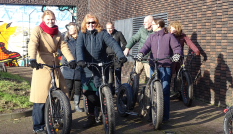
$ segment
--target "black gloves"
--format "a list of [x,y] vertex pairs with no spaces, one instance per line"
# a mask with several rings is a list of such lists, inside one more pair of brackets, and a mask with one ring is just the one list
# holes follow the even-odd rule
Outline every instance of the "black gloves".
[[122,57],[121,56],[120,61],[122,64],[126,62],[127,62],[127,58],[126,57]]
[[123,63],[127,62],[127,58],[126,57],[122,57],[118,60],[116,57],[114,60],[114,68],[121,68],[123,65]]
[[86,67],[86,63],[82,60],[78,61],[77,65],[82,67],[85,68]]
[[75,69],[77,65],[75,61],[76,60],[73,60],[69,62],[69,66],[71,69]]
[[136,57],[138,60],[139,61],[141,61],[143,57],[143,53],[138,53]]
[[30,62],[32,68],[34,68],[39,69],[38,62],[37,64],[36,59],[31,59]]
[[177,54],[177,53],[173,55],[172,58],[172,62],[178,62],[180,59],[180,54]]

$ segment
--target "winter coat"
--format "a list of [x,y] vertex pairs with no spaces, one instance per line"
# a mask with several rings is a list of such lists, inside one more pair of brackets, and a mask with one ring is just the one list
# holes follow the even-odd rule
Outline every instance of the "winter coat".
[[[124,57],[124,55],[119,45],[116,41],[116,40],[111,37],[106,30],[102,30],[101,32],[97,32],[95,29],[91,31],[87,30],[86,33],[84,33],[80,32],[77,40],[78,44],[76,47],[76,54],[77,62],[81,60],[83,60],[86,62],[98,63],[103,62],[107,62],[107,55],[106,50],[107,46],[114,50],[115,53],[118,58]],[[101,82],[101,78],[98,72],[95,68],[96,67],[88,67],[90,68],[85,67],[81,74],[82,80],[82,84],[85,86],[86,83],[93,74],[94,76],[94,83],[96,88],[98,88],[100,86]]]
[[[111,33],[113,34],[110,34],[117,42],[119,46],[120,46],[123,52],[123,50],[124,50],[127,43],[125,39],[123,34],[121,33],[123,32],[117,31],[115,28],[113,32]],[[109,47],[108,46],[106,50],[107,54],[115,54],[115,52]],[[121,42],[123,45],[121,46]]]
[[[63,38],[60,32],[58,32],[58,34],[53,36],[53,38],[48,34],[43,31],[40,27],[41,26],[37,26],[33,29],[28,46],[28,50],[29,58],[32,59],[36,59],[37,63],[39,63],[51,65],[56,64],[54,65],[59,65],[59,61],[57,56],[56,55],[58,49],[60,49],[64,55],[68,60],[69,61],[74,60],[74,59],[66,42],[64,42]],[[34,103],[45,103],[48,95],[48,92],[52,85],[51,82],[51,74],[50,76],[51,71],[46,67],[44,65],[43,69],[33,69],[32,79],[31,84],[30,101]],[[61,72],[59,68],[58,68],[54,71],[55,75],[55,79],[57,86],[57,87],[61,88],[63,92],[68,93],[68,92],[64,78],[61,74]]]
[[[186,36],[187,35],[183,33],[182,32],[180,36],[175,36],[175,37],[179,43],[180,43],[182,48],[182,53],[184,48],[184,44],[185,42],[187,46],[192,49],[195,53],[199,52],[198,48],[197,48],[193,42]],[[173,74],[179,70],[181,66],[180,62],[173,62],[172,65],[172,72]]]
[[[76,80],[81,80],[81,67],[78,66],[74,69],[72,69],[67,66],[63,66],[62,68],[61,66],[61,71],[63,75],[63,76],[65,79]],[[75,39],[70,36],[66,39],[65,40],[67,43],[68,47],[69,47],[72,54],[75,60],[77,59],[76,56],[76,45],[78,44],[77,42],[77,38]],[[69,63],[68,62],[64,55],[63,55],[61,51],[58,51],[58,52],[61,57],[61,62],[60,60],[61,64],[67,63],[65,64]],[[63,36],[64,38],[64,35]]]
[[[142,48],[140,49],[139,53],[143,53],[144,55],[151,51],[151,53],[150,58],[154,58],[152,59],[158,58],[160,59],[168,57],[172,57],[173,55],[173,54],[177,53],[181,55],[182,55],[182,50],[181,46],[173,35],[169,33],[165,34],[164,31],[164,27],[163,29],[158,31],[153,34],[152,33],[146,41]],[[171,67],[171,63],[172,63],[170,59],[166,59],[164,60],[158,61],[158,66],[169,67]],[[150,64],[154,64],[151,60],[150,63]]]
[[[154,33],[152,29],[149,31],[142,26],[136,34],[132,36],[130,40],[128,42],[126,46],[126,48],[132,49],[131,48],[138,42],[139,42],[138,51],[140,50],[147,39],[150,35]],[[147,56],[151,55],[149,54],[151,53],[147,54]],[[143,61],[144,63],[148,61]]]

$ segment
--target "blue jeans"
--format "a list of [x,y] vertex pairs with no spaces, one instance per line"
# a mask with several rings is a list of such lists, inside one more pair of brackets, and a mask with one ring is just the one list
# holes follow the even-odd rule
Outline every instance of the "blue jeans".
[[[159,67],[158,70],[158,74],[161,81],[161,82],[163,89],[164,105],[164,107],[163,120],[169,120],[170,104],[170,90],[171,74],[172,76],[171,72],[171,68],[169,67]],[[154,67],[151,66],[150,69],[150,78],[151,76],[152,75],[154,71]],[[150,112],[150,117],[152,116]],[[151,113],[151,110],[150,111]]]
[[35,131],[40,130],[44,130],[45,125],[44,116],[44,110],[45,104],[43,103],[33,103],[32,119],[33,121],[33,130]]

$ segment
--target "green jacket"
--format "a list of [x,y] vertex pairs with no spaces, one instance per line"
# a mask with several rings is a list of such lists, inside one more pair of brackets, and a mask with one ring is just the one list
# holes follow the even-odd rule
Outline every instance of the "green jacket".
[[[138,41],[139,43],[138,51],[139,51],[149,36],[154,33],[152,29],[149,31],[142,26],[135,35],[134,34],[128,42],[126,46],[126,48],[127,48],[131,49]],[[149,53],[146,55],[148,56],[151,54]],[[143,61],[146,62],[148,61]]]

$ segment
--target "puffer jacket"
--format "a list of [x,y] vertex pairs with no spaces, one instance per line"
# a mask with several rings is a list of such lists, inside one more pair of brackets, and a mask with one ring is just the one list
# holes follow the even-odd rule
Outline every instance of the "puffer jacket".
[[111,37],[106,30],[102,30],[102,31],[98,33],[97,30],[93,29],[95,30],[89,31],[87,29],[86,33],[84,33],[80,32],[77,40],[78,44],[76,47],[76,55],[77,61],[83,60],[86,62],[92,62],[96,63],[101,62],[105,62],[107,61],[107,57],[106,48],[109,47],[114,50],[115,53],[118,58],[124,57],[124,55],[120,47],[116,41],[116,40]]
[[[106,62],[108,61],[107,57],[106,48],[109,47],[114,50],[115,53],[118,58],[120,58],[124,57],[124,55],[120,47],[116,41],[116,40],[111,37],[106,30],[102,30],[101,32],[97,32],[95,29],[91,31],[87,30],[86,33],[84,33],[80,32],[77,40],[78,44],[76,47],[76,54],[77,62],[82,60],[86,62],[98,63],[102,62]],[[84,87],[85,87],[87,83],[93,75],[93,80],[96,88],[98,88],[100,86],[101,82],[101,77],[95,67],[85,67],[81,73],[82,80],[81,80]],[[108,79],[107,70],[105,72],[106,79]]]
[[[72,69],[66,66],[62,66],[64,67],[61,67],[61,71],[65,79],[77,80],[81,80],[81,67],[78,66],[74,69]],[[70,36],[66,39],[65,40],[67,43],[68,47],[69,47],[72,54],[75,60],[77,59],[76,56],[76,51],[77,39],[75,39]],[[67,63],[68,65],[68,61],[67,60],[61,52],[62,51],[58,50],[58,53],[61,57],[61,64]],[[63,34],[63,38],[65,35],[66,34]]]
[[[131,37],[131,38],[128,42],[126,46],[126,48],[127,48],[131,49],[138,41],[139,43],[138,52],[142,47],[143,45],[146,41],[149,36],[154,33],[152,29],[149,31],[142,26],[136,34]],[[149,53],[146,55],[148,56],[151,54]],[[148,61],[143,61],[144,63]]]

